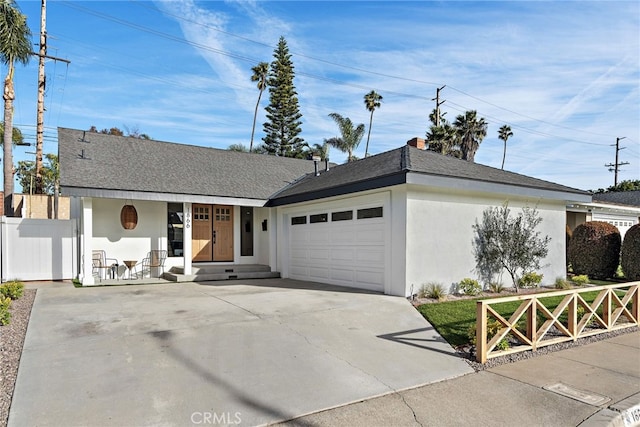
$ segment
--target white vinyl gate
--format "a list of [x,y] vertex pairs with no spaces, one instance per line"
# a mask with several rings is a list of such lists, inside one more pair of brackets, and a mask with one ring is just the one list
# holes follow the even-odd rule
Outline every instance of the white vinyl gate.
[[60,220],[13,218],[2,216],[0,222],[0,233],[1,281],[19,280],[24,281],[47,280],[64,280],[76,277],[77,253],[76,220]]

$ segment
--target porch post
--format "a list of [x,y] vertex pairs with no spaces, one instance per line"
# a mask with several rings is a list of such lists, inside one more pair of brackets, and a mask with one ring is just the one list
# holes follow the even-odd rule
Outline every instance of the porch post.
[[184,275],[188,275],[192,274],[192,207],[192,203],[183,203],[183,259]]
[[92,197],[81,198],[81,255],[81,268],[80,266],[81,275],[80,279],[83,286],[88,286],[96,284],[92,271],[92,236],[92,225],[93,221],[92,206]]

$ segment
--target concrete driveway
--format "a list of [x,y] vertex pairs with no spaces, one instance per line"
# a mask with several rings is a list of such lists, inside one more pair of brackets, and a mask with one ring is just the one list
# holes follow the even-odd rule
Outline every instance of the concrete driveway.
[[405,299],[292,280],[270,279],[264,280],[103,287],[76,289],[71,286],[39,288],[27,332],[8,426],[37,426],[252,425],[266,424],[473,372]]

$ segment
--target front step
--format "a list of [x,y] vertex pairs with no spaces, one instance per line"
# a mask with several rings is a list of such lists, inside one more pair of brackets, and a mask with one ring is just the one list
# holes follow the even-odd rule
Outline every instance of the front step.
[[271,271],[269,266],[263,265],[205,265],[193,266],[191,275],[184,275],[184,267],[172,267],[170,271],[164,273],[163,278],[175,282],[190,282],[213,281],[244,279],[279,278],[281,273]]

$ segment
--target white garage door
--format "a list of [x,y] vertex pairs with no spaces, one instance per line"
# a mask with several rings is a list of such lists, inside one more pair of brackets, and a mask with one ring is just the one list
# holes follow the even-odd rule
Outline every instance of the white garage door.
[[289,277],[301,280],[307,280],[376,291],[384,292],[386,232],[384,211],[382,205],[364,208],[339,209],[302,214],[292,214],[289,219]]

